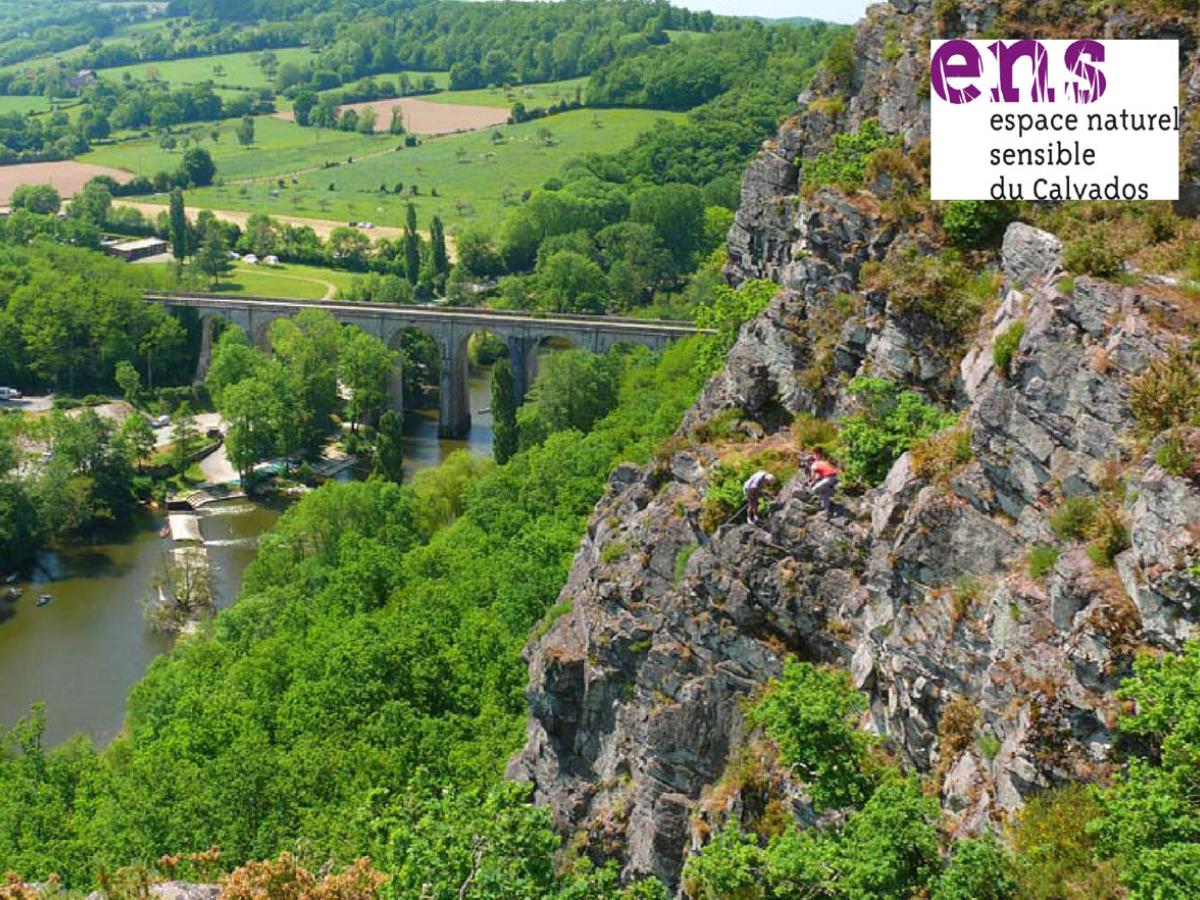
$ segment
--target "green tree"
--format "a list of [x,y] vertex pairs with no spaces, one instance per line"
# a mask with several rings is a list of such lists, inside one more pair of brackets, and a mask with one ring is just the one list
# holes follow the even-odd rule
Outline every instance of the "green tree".
[[597,263],[582,254],[569,250],[563,250],[551,255],[539,264],[535,279],[535,290],[539,308],[562,313],[603,313],[604,299],[608,284],[603,272]]
[[519,435],[517,423],[518,398],[516,396],[512,369],[508,358],[499,358],[493,367],[491,389],[491,403],[493,423],[493,456],[498,464],[504,464],[517,452],[519,444]]
[[632,221],[653,227],[672,256],[679,271],[690,271],[692,257],[703,245],[706,229],[706,210],[702,190],[691,185],[663,185],[644,188],[636,192],[631,198],[630,217]]
[[125,418],[117,434],[117,440],[130,463],[135,466],[139,466],[151,457],[156,445],[156,434],[147,419],[137,411]]
[[44,533],[44,523],[24,482],[0,479],[0,552],[8,567],[18,567],[30,560],[41,541]]
[[69,217],[86,222],[100,229],[105,228],[112,204],[112,194],[110,188],[103,182],[93,178],[70,200]]
[[444,226],[439,216],[434,216],[431,222],[431,244],[432,264],[434,272],[439,284],[444,286],[445,280],[449,274],[450,266]]
[[742,325],[759,315],[779,293],[779,285],[771,281],[753,280],[745,283],[735,290],[722,284],[715,287],[710,297],[698,305],[696,311],[696,322],[699,327],[713,330],[717,333],[707,339],[701,353],[698,365],[702,374],[709,375],[721,369],[729,352],[735,344]]
[[402,108],[397,106],[392,108],[389,126],[389,133],[394,136],[400,136],[406,133]]
[[271,385],[258,377],[247,377],[223,388],[217,404],[222,417],[227,424],[226,444],[229,460],[237,469],[241,482],[249,492],[253,489],[253,466],[271,457],[276,441],[273,425],[278,405],[271,391]]
[[184,347],[186,336],[183,326],[176,317],[160,309],[160,314],[144,329],[136,350],[146,358],[147,386],[154,389],[154,363],[156,358],[169,360],[177,357]]
[[405,265],[405,274],[411,284],[416,285],[419,278],[421,257],[420,248],[421,244],[419,235],[417,231],[417,215],[415,205],[410,202],[407,206],[406,223],[404,235]]
[[865,708],[865,698],[852,687],[848,674],[844,670],[824,669],[794,660],[787,660],[781,677],[771,682],[762,698],[750,711],[749,721],[763,729],[779,748],[781,758],[810,789],[815,809],[862,805],[873,789],[873,783],[866,771],[872,744],[870,736],[858,728],[858,717]]
[[255,119],[251,116],[244,116],[237,127],[236,136],[239,144],[243,146],[248,146],[254,143],[255,137]]
[[545,436],[561,431],[574,430],[585,434],[602,418],[615,407],[617,401],[621,360],[617,354],[596,355],[584,350],[568,350],[552,354],[539,374],[531,391],[531,400],[520,409],[522,447],[541,442]]
[[411,808],[391,833],[389,844],[390,869],[395,873],[386,896],[398,899],[422,895],[451,897],[473,895],[484,897],[548,897],[555,894],[554,854],[559,843],[545,810],[527,803],[528,786],[503,784],[481,797],[471,792],[447,791],[441,798],[409,801]]
[[403,479],[403,465],[404,461],[403,444],[404,433],[403,414],[395,410],[388,410],[381,416],[375,437],[374,460],[372,474],[376,477],[399,484]]
[[189,227],[187,219],[183,193],[181,189],[176,188],[171,191],[169,201],[169,234],[175,259],[181,261],[189,255]]
[[232,264],[229,257],[229,248],[219,222],[215,218],[208,221],[205,225],[201,243],[195,258],[195,265],[209,280],[214,287],[223,276],[232,271]]
[[1012,856],[990,833],[981,838],[961,840],[955,843],[949,864],[937,882],[931,900],[1011,900],[1017,896],[1017,884]]
[[61,207],[61,198],[57,190],[53,186],[42,184],[35,185],[18,185],[13,189],[9,201],[10,207],[14,209],[25,209],[32,213],[43,215],[52,215],[57,213]]
[[848,481],[858,481],[871,485],[880,483],[894,463],[918,441],[952,426],[957,420],[955,414],[944,411],[928,403],[919,395],[885,379],[859,377],[850,382],[849,389],[858,406],[858,411],[840,421],[839,453],[844,463],[844,475]]
[[189,456],[197,449],[199,441],[199,435],[194,422],[194,414],[189,403],[185,401],[176,409],[171,418],[172,423],[171,438],[171,459],[172,467],[178,472],[182,472],[186,469]]
[[204,187],[212,184],[216,171],[216,167],[209,152],[201,147],[192,147],[184,152],[180,167],[181,179],[190,187]]
[[206,384],[214,400],[220,407],[220,396],[224,390],[259,373],[267,360],[266,355],[250,346],[245,334],[237,326],[229,326],[222,332],[212,350],[212,357],[206,378]]
[[287,423],[289,430],[294,428],[295,440],[285,440],[285,455],[298,452],[316,454],[333,427],[332,417],[338,402],[338,367],[342,341],[340,327],[328,311],[317,309],[304,309],[293,319],[279,319],[272,323],[270,333],[271,345],[275,355],[286,371],[282,374],[294,386],[287,399],[296,401],[298,416]]
[[384,342],[354,326],[347,326],[342,329],[342,338],[338,361],[339,371],[339,380],[349,394],[347,409],[352,431],[357,431],[359,425],[373,420],[386,399],[388,380],[398,361],[399,353],[388,348]]
[[125,359],[117,363],[115,370],[115,380],[123,395],[130,404],[135,407],[139,404],[142,390],[141,378],[135,367]]

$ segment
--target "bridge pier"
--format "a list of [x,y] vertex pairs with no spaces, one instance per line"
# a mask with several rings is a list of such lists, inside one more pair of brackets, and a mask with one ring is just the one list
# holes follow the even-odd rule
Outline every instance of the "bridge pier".
[[205,382],[212,359],[212,348],[213,316],[201,316],[201,343],[196,370],[193,381],[196,385]]
[[462,439],[469,434],[471,426],[471,415],[469,397],[469,382],[468,359],[465,339],[459,339],[452,329],[447,329],[448,333],[439,339],[441,352],[439,437],[446,439]]
[[388,408],[403,415],[404,411],[404,398],[403,367],[402,360],[398,360],[389,373],[387,384]]
[[537,349],[540,343],[538,339],[522,335],[513,334],[508,336],[507,343],[514,390],[518,406],[523,404],[536,378],[537,366]]

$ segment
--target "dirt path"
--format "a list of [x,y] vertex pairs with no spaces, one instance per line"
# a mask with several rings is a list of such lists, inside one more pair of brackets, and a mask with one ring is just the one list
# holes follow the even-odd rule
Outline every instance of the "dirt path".
[[[311,227],[322,239],[327,239],[334,229],[347,226],[347,222],[299,217],[271,213],[271,218],[278,222],[298,227]],[[117,200],[114,205],[137,209],[145,215],[153,217],[166,210],[167,206],[158,204],[125,200]],[[210,210],[218,219],[231,222],[244,229],[251,214],[243,211],[214,209]],[[365,233],[374,239],[382,238],[395,239],[403,235],[403,228],[388,226],[377,226]],[[196,217],[202,208],[188,206],[185,211],[190,218]]]
[[[374,131],[380,134],[389,130],[394,108],[400,110],[406,132],[426,136],[433,136],[473,131],[508,124],[510,112],[507,108],[441,103],[410,97],[358,102],[338,106],[338,115],[351,109],[360,114],[364,109],[372,109],[376,115]],[[294,114],[290,109],[273,114],[277,118],[294,122]]]

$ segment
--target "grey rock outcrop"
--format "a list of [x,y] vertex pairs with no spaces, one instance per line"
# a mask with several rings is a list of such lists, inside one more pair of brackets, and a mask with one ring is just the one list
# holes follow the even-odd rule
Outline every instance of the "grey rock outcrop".
[[[862,291],[861,271],[908,244],[927,254],[924,236],[904,233],[871,201],[802,185],[801,164],[871,118],[915,151],[928,135],[928,103],[922,89],[930,36],[977,35],[998,25],[1001,3],[964,0],[936,17],[931,0],[894,0],[872,8],[857,29],[849,84],[822,74],[745,174],[725,271],[732,284],[768,278],[783,290],[741,333],[719,373],[686,416],[668,460],[618,469],[597,507],[560,599],[572,609],[527,648],[531,716],[526,747],[510,762],[509,777],[529,781],[572,847],[597,859],[620,858],[627,876],[652,874],[676,885],[682,864],[719,817],[744,815],[749,800],[723,780],[732,754],[754,740],[743,721],[742,702],[776,674],[787,655],[845,666],[870,703],[862,726],[881,734],[906,766],[937,778],[950,833],[978,834],[1050,784],[1104,776],[1111,768],[1119,682],[1140,650],[1177,650],[1200,626],[1200,487],[1195,479],[1167,474],[1135,440],[1129,383],[1174,343],[1170,292],[1157,285],[1124,286],[1087,278],[1061,283],[1063,245],[1056,236],[1016,223],[1002,245],[1002,301],[968,346],[948,348],[931,322],[893,302],[887,291]],[[850,408],[845,385],[863,373],[885,377],[959,410],[973,458],[945,472],[927,472],[906,453],[880,486],[823,515],[795,479],[784,487],[767,531],[731,523],[705,534],[699,509],[723,453],[793,452],[784,429],[795,414],[835,416]],[[1180,37],[1185,103],[1200,102],[1194,22],[1127,9],[1110,16],[1076,3],[1067,12],[1110,37]],[[1083,541],[1056,541],[1049,516],[1065,498],[1096,496],[1129,537],[1110,565],[1094,561]],[[1004,22],[1033,37],[1062,29],[1062,15],[1031,1],[1003,5]],[[741,446],[706,446],[694,436],[713,418],[735,410],[746,422]],[[1191,119],[1183,141],[1183,202],[1200,204],[1200,144]],[[1024,332],[1006,373],[996,370],[993,344],[1020,321]],[[977,715],[969,734],[950,742],[942,726],[956,702]],[[801,787],[785,783],[783,791],[798,822],[813,822]],[[1062,552],[1030,575],[1030,553],[1054,542]]]
[[[1013,225],[1004,264],[1026,288],[1013,291],[961,363],[962,422],[971,428],[973,459],[942,479],[923,478],[906,454],[882,485],[824,517],[795,479],[783,489],[769,531],[730,524],[707,536],[695,523],[718,452],[694,443],[656,466],[620,469],[596,510],[561,599],[573,608],[529,648],[531,718],[527,748],[511,763],[510,776],[528,780],[574,845],[599,857],[619,856],[629,875],[654,874],[673,884],[732,752],[748,739],[740,703],[779,671],[787,654],[846,666],[871,700],[864,726],[884,735],[905,764],[921,772],[941,771],[945,811],[953,831],[976,834],[1032,793],[1067,779],[1096,777],[1109,769],[1119,683],[1140,647],[1176,648],[1199,624],[1200,486],[1162,471],[1149,455],[1130,458],[1129,379],[1166,351],[1174,337],[1155,325],[1166,301],[1135,288],[1081,278],[1073,296],[1063,296],[1056,285],[1058,245],[1050,236]],[[722,408],[802,407],[786,376],[806,358],[792,321],[807,309],[804,291],[792,290],[745,330],[724,371],[693,410],[680,437]],[[1068,546],[1047,575],[1030,578],[1024,560],[1033,546],[1053,540],[1047,518],[1060,498],[1107,491],[1129,528],[1130,544],[1111,568],[1093,563],[1081,544]],[[943,761],[939,725],[950,702],[964,697],[979,714],[970,745]],[[1026,330],[1007,376],[991,365],[991,342],[1020,318]],[[787,450],[785,434],[767,434],[737,451]],[[615,559],[603,549],[615,542],[629,550]],[[1131,489],[1112,492],[1117,471]]]

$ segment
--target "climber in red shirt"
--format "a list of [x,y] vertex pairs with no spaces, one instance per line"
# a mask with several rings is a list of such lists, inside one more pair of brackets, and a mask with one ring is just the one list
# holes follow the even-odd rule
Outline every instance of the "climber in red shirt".
[[810,467],[811,476],[808,485],[808,489],[820,498],[824,512],[829,513],[833,494],[838,485],[839,471],[837,467],[826,458],[823,450],[818,447],[813,450],[813,461]]

